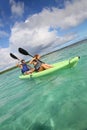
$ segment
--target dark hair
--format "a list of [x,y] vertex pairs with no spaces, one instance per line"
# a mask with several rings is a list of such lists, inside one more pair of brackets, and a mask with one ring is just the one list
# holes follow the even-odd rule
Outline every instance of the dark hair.
[[26,60],[22,59],[21,62],[22,63]]

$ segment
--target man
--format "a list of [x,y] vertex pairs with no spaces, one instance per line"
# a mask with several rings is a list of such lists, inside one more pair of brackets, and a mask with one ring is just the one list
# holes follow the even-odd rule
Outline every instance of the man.
[[33,68],[29,67],[26,63],[24,59],[22,61],[21,59],[21,64],[18,63],[17,65],[21,70],[22,74],[26,74],[24,75],[29,74],[30,74],[35,70]]

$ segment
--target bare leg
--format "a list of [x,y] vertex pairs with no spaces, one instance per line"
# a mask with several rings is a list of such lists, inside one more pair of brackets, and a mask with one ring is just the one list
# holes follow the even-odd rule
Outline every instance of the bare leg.
[[38,71],[39,72],[44,70],[46,69],[42,66],[41,66]]
[[48,64],[44,64],[46,67],[51,68],[54,66]]
[[44,69],[48,69],[53,67],[52,66],[47,64],[43,64],[41,65]]
[[35,69],[30,69],[32,70],[27,71],[24,73],[25,75],[32,74],[33,73]]

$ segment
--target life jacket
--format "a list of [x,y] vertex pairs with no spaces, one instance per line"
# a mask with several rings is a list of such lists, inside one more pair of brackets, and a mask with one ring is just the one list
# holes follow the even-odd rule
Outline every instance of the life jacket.
[[30,68],[26,65],[28,64],[22,64],[23,69],[22,67],[21,72],[23,73],[30,70]]

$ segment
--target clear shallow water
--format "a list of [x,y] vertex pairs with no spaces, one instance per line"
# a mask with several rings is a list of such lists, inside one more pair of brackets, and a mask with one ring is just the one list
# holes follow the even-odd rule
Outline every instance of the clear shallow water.
[[43,61],[47,62],[48,63],[53,63],[67,59],[71,57],[78,56],[78,54],[81,58],[78,64],[75,68],[68,69],[59,71],[47,76],[35,79],[31,79],[21,80],[18,77],[20,73],[19,69],[16,69],[0,75],[0,126],[0,130],[87,130],[87,40],[85,41],[70,47],[53,53],[43,57]]

